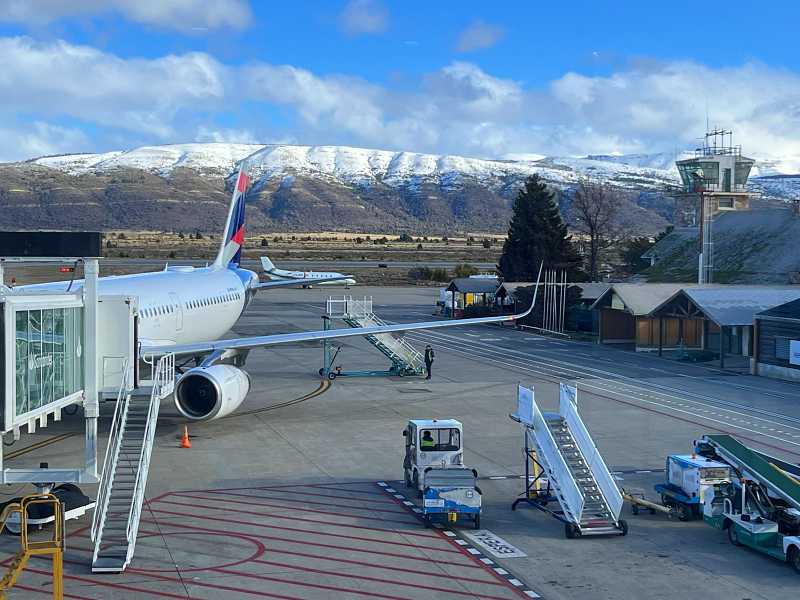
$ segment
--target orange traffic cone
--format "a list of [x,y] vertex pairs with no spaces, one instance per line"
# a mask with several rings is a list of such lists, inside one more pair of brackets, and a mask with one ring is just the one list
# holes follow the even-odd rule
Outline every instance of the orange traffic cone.
[[184,430],[180,445],[181,448],[187,448],[187,449],[192,447],[189,437],[188,430],[188,426],[184,424]]

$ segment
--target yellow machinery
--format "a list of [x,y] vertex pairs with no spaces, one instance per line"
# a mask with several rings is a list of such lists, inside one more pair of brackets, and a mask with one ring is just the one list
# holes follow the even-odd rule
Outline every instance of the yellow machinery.
[[[14,513],[18,513],[20,521],[20,535],[21,549],[15,556],[7,572],[0,581],[0,600],[5,600],[7,591],[11,589],[24,569],[31,556],[52,555],[53,591],[53,600],[63,600],[63,562],[64,540],[64,520],[63,505],[55,495],[49,494],[34,494],[23,497],[20,501],[7,505],[0,516],[0,534],[5,527],[9,516]],[[28,535],[28,509],[35,505],[51,505],[54,512],[54,526],[52,538],[40,541],[30,541]]]

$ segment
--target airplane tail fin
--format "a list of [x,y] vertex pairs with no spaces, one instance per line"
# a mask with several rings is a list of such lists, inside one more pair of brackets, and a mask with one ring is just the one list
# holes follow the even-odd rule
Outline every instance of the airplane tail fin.
[[242,162],[236,179],[226,223],[225,230],[218,254],[212,266],[217,269],[226,268],[230,266],[238,267],[241,260],[241,250],[244,243],[245,199],[250,181],[247,171],[246,163]]
[[269,273],[275,270],[275,266],[269,258],[263,255],[260,260],[264,271],[267,273]]

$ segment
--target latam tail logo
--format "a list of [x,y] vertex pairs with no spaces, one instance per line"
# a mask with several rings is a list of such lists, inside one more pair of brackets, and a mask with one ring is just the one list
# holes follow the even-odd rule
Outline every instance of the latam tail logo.
[[239,266],[241,258],[241,250],[244,243],[245,231],[244,225],[245,219],[245,197],[250,183],[250,179],[243,165],[239,172],[232,197],[225,234],[219,254],[215,262],[216,266]]

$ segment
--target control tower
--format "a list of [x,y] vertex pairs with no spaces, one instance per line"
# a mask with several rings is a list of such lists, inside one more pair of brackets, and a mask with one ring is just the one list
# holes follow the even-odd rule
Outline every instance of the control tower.
[[699,210],[699,220],[701,231],[701,239],[698,269],[698,283],[713,283],[713,249],[712,224],[714,216],[723,211],[750,209],[750,194],[747,190],[747,180],[755,161],[742,155],[741,146],[733,145],[732,130],[716,129],[705,134],[702,146],[695,150],[694,157],[676,162],[677,167],[682,181],[683,193],[695,199]]

